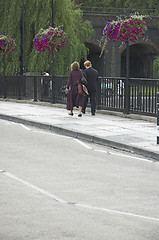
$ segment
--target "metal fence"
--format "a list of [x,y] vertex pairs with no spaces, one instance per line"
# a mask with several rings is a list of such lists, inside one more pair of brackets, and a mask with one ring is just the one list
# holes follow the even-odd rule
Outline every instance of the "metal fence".
[[[100,88],[101,88],[99,93],[101,94],[100,100],[98,100],[98,105],[102,109],[107,109],[121,111],[126,113],[126,105],[128,108],[128,112],[141,114],[150,115],[156,116],[157,112],[157,92],[159,92],[159,80],[155,79],[134,78],[130,78],[128,81],[126,78],[111,78],[101,77],[100,80]],[[126,98],[126,86],[128,89],[128,95]]]
[[[135,113],[154,116],[157,116],[157,92],[159,92],[159,80],[154,79],[131,78],[128,80],[125,78],[99,77],[99,81],[97,95],[97,109],[104,109],[116,111],[120,111],[124,113]],[[45,76],[7,76],[5,77],[0,77],[0,97],[3,98],[30,99],[41,101],[53,102],[52,81],[52,76],[43,77]],[[53,83],[54,88],[55,86],[55,96],[54,98],[56,103],[61,103],[66,104],[67,98],[65,94],[66,84],[69,76],[54,76]]]

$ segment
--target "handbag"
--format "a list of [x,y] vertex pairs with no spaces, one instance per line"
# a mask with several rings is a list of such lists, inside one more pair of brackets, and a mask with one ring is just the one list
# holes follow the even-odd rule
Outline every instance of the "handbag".
[[87,80],[84,75],[82,69],[81,72],[82,76],[81,79],[81,83],[86,86],[87,86]]
[[85,96],[89,95],[88,91],[85,85],[81,84],[78,84],[78,93],[83,96]]

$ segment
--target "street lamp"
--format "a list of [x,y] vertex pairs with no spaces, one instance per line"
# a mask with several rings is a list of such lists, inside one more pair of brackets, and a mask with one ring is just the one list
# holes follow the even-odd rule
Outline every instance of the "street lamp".
[[52,28],[54,25],[54,21],[53,8],[53,0],[52,1]]
[[25,49],[24,42],[24,0],[22,0],[22,73],[24,76],[25,72],[25,66],[24,51],[24,47]]
[[[55,103],[55,89],[54,74],[54,50],[52,46],[51,51],[51,65],[52,79],[52,103]],[[53,7],[53,0],[52,1],[52,27],[54,27],[54,22]]]
[[[126,51],[125,56],[126,70],[125,75],[126,73],[125,89],[124,108],[125,109],[124,112],[125,114],[129,114],[130,103],[129,100],[129,92],[130,94],[129,90],[130,92],[129,85],[129,76],[130,72],[129,65],[130,60],[129,57],[130,59],[129,50],[129,40],[127,40],[126,43]],[[125,19],[127,18],[127,14],[125,10],[124,9],[123,15],[122,13],[121,18],[123,17]],[[131,13],[128,13],[128,17],[130,14]]]

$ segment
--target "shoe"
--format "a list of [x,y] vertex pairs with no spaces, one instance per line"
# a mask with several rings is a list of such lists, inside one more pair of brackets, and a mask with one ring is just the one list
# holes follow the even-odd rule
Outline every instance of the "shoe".
[[73,116],[73,113],[69,113],[70,116]]
[[82,111],[83,114],[85,114],[85,111]]
[[82,114],[78,114],[78,117],[82,117]]
[[96,113],[92,113],[93,117],[95,114]]

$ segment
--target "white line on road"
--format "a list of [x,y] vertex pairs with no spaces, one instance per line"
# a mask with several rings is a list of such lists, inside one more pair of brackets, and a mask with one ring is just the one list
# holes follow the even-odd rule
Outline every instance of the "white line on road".
[[33,189],[37,190],[37,191],[46,195],[50,197],[56,201],[60,202],[61,203],[67,203],[67,202],[50,193],[30,183],[24,180],[23,180],[16,176],[10,173],[3,170],[0,170],[1,173],[21,183]]
[[67,204],[67,205],[71,205],[82,208],[86,208],[91,210],[98,211],[106,212],[112,214],[124,215],[130,217],[134,217],[148,220],[155,221],[159,222],[159,218],[152,217],[141,215],[116,210],[104,208],[91,206],[91,205],[82,204],[73,202],[69,202],[64,200],[60,198],[55,195],[51,194],[51,193],[44,190],[24,180],[6,171],[2,170],[0,170],[0,173],[9,177],[31,188],[47,196],[60,203]]
[[154,161],[153,161],[143,158],[135,156],[125,154],[115,153],[107,151],[101,150],[93,150],[97,152],[102,152],[103,153],[115,155],[123,157],[132,158],[130,159],[135,159],[146,162],[152,163],[153,162],[154,164]]
[[94,149],[83,142],[78,139],[73,138],[73,140],[77,142],[86,148],[91,150]]
[[29,131],[30,131],[32,130],[28,127],[22,124],[19,125],[21,126],[25,129]]
[[119,156],[124,157],[130,158],[132,159],[136,159],[142,161],[148,162],[150,163],[155,162],[147,159],[134,156],[125,154],[115,153],[108,151],[96,149],[94,149],[85,143],[77,139],[73,138],[74,140],[78,142],[78,143],[82,145],[86,148],[97,152],[105,153],[109,155],[110,154]]
[[31,131],[31,129],[25,125],[20,123],[12,122],[11,123],[15,125],[19,125],[23,127],[25,129],[29,131]]
[[[55,133],[43,131],[41,130],[42,131],[33,130],[35,132],[39,132],[37,133],[42,132],[44,134],[48,134],[56,136],[60,136],[60,137],[72,139],[80,144],[86,148],[90,150],[94,150],[94,151],[103,153],[115,155],[123,157],[132,158],[130,159],[135,159],[146,162],[153,163],[154,163],[154,161],[147,159],[139,157],[126,154],[122,154],[115,152],[116,153],[112,152],[103,150],[94,149],[87,144],[82,141],[78,139],[63,135],[60,135]],[[18,124],[24,128],[29,131],[31,131],[31,129],[26,126],[23,124],[12,122],[14,124]],[[159,162],[156,163],[159,164]]]
[[127,212],[123,212],[121,211],[115,210],[104,208],[97,207],[93,207],[89,205],[81,204],[76,204],[76,206],[84,208],[86,208],[99,211],[108,212],[113,214],[126,215],[131,217],[135,217],[154,221],[159,221],[159,218],[150,217],[136,214],[131,213]]

